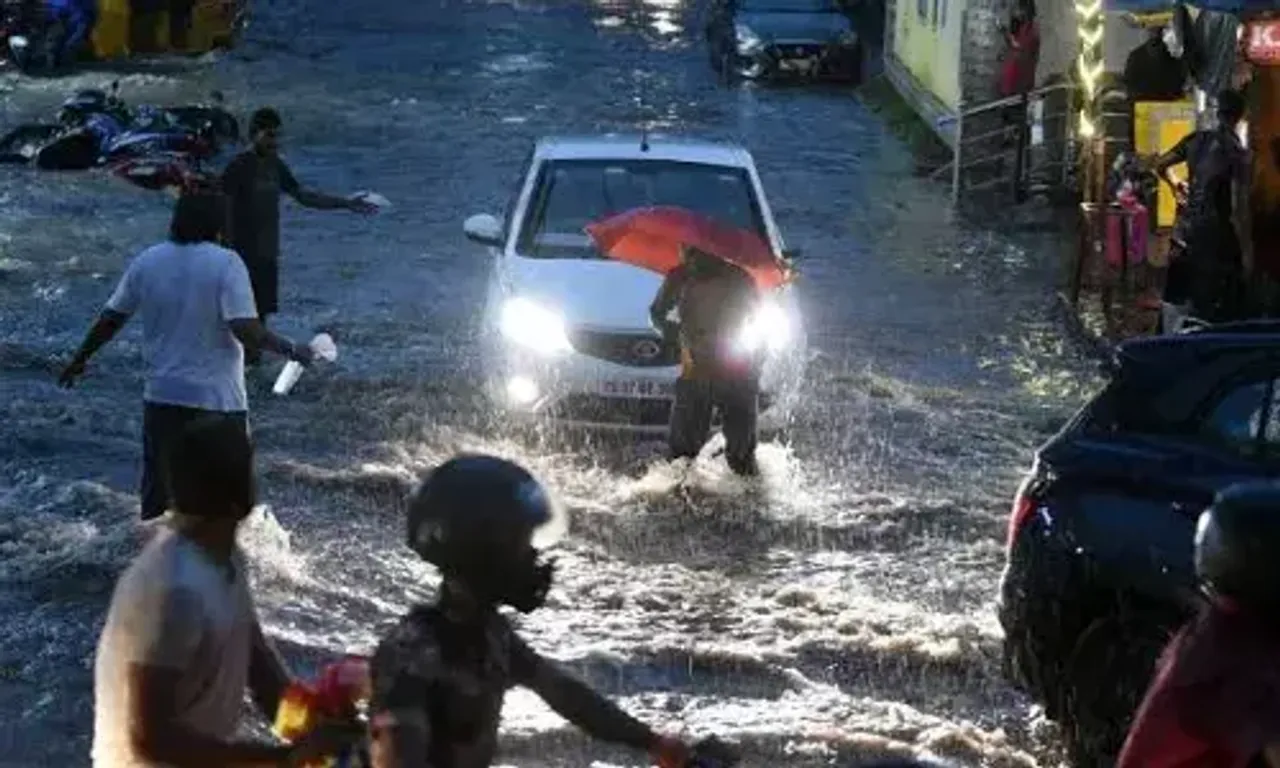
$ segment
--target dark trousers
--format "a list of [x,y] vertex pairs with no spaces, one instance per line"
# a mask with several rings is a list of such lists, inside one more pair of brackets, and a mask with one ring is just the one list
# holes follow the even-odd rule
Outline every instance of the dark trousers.
[[756,474],[755,452],[757,445],[758,381],[752,377],[742,379],[679,379],[676,383],[668,440],[671,458],[695,458],[709,438],[714,411],[719,409],[726,441],[725,456],[730,467],[736,474]]
[[215,412],[181,406],[151,403],[144,403],[143,436],[143,462],[140,487],[142,520],[149,520],[160,516],[170,508],[173,498],[169,485],[168,455],[174,440],[190,422],[198,418],[225,418],[235,422],[248,431],[247,412]]

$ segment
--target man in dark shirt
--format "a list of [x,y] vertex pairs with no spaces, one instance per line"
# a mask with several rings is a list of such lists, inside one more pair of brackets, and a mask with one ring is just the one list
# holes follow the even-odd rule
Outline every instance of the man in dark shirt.
[[[264,107],[252,114],[249,127],[250,148],[234,158],[223,173],[222,184],[230,204],[229,239],[231,246],[243,259],[249,272],[258,310],[264,323],[268,316],[278,311],[278,286],[280,235],[280,196],[283,191],[305,207],[321,210],[345,210],[371,214],[378,209],[364,200],[337,197],[302,187],[277,151],[282,120],[274,109]],[[248,364],[257,363],[258,357],[246,357]]]
[[[1249,247],[1251,240],[1247,224],[1250,160],[1236,132],[1244,117],[1245,99],[1236,91],[1224,91],[1219,95],[1217,109],[1218,125],[1212,129],[1195,131],[1156,161],[1155,172],[1176,190],[1182,206],[1173,232],[1174,247],[1163,299],[1167,308],[1189,305],[1195,316],[1209,322],[1221,322],[1236,318],[1241,310],[1244,265],[1251,262]],[[1171,167],[1186,162],[1189,178],[1185,183],[1172,178],[1169,173]],[[1165,322],[1165,331],[1175,331]]]
[[[739,475],[754,475],[758,471],[756,460],[759,365],[753,350],[739,350],[737,343],[758,298],[758,290],[749,276],[743,271],[694,248],[685,247],[682,265],[668,275],[650,308],[651,322],[668,340],[677,335],[682,351],[682,370],[676,385],[669,436],[670,458],[695,458],[707,441],[714,409],[720,408],[726,442],[725,457],[731,469]],[[673,308],[679,313],[678,325],[667,319]]]

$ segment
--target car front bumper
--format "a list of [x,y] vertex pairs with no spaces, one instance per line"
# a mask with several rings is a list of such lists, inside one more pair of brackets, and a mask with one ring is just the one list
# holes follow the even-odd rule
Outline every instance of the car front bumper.
[[[629,365],[574,351],[551,355],[542,355],[493,338],[486,353],[487,387],[491,400],[499,410],[510,418],[523,421],[545,421],[571,427],[665,435],[668,429],[676,382],[680,370],[678,365]],[[785,417],[782,408],[774,405],[780,399],[770,385],[780,377],[765,372],[760,402],[760,428],[765,431],[780,428]]]
[[861,50],[859,43],[823,43],[800,41],[767,43],[749,51],[739,51],[736,57],[736,71],[740,76],[750,79],[763,79],[789,77],[809,78],[832,77],[855,77],[860,71]]

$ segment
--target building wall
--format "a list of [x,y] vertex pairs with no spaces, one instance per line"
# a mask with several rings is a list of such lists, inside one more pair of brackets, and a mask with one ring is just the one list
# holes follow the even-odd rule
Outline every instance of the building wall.
[[957,110],[962,100],[960,71],[966,0],[897,0],[894,9],[894,29],[891,37],[894,55],[916,80],[948,109]]
[[[998,80],[999,62],[1005,48],[1001,27],[1006,25],[1013,5],[1012,0],[967,0],[961,80],[961,90],[966,104],[977,105],[998,98]],[[1078,48],[1074,0],[1037,0],[1037,14],[1041,40],[1040,58],[1036,82],[1042,82],[1050,76],[1064,72],[1073,64]]]

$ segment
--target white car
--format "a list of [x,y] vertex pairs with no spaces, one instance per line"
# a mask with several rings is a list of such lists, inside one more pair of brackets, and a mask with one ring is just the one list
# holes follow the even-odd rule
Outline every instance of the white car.
[[[736,145],[678,138],[613,136],[543,138],[534,145],[503,219],[485,213],[472,216],[463,224],[466,237],[489,248],[495,258],[482,321],[481,344],[489,393],[498,406],[514,416],[540,417],[576,426],[666,432],[680,352],[651,328],[649,308],[661,284],[661,275],[604,257],[583,229],[587,224],[636,207],[663,205],[687,208],[759,233],[779,256],[787,255],[749,151]],[[800,384],[805,356],[803,327],[791,286],[785,286],[767,298],[744,332],[768,350],[762,381],[761,430],[779,430]]]

